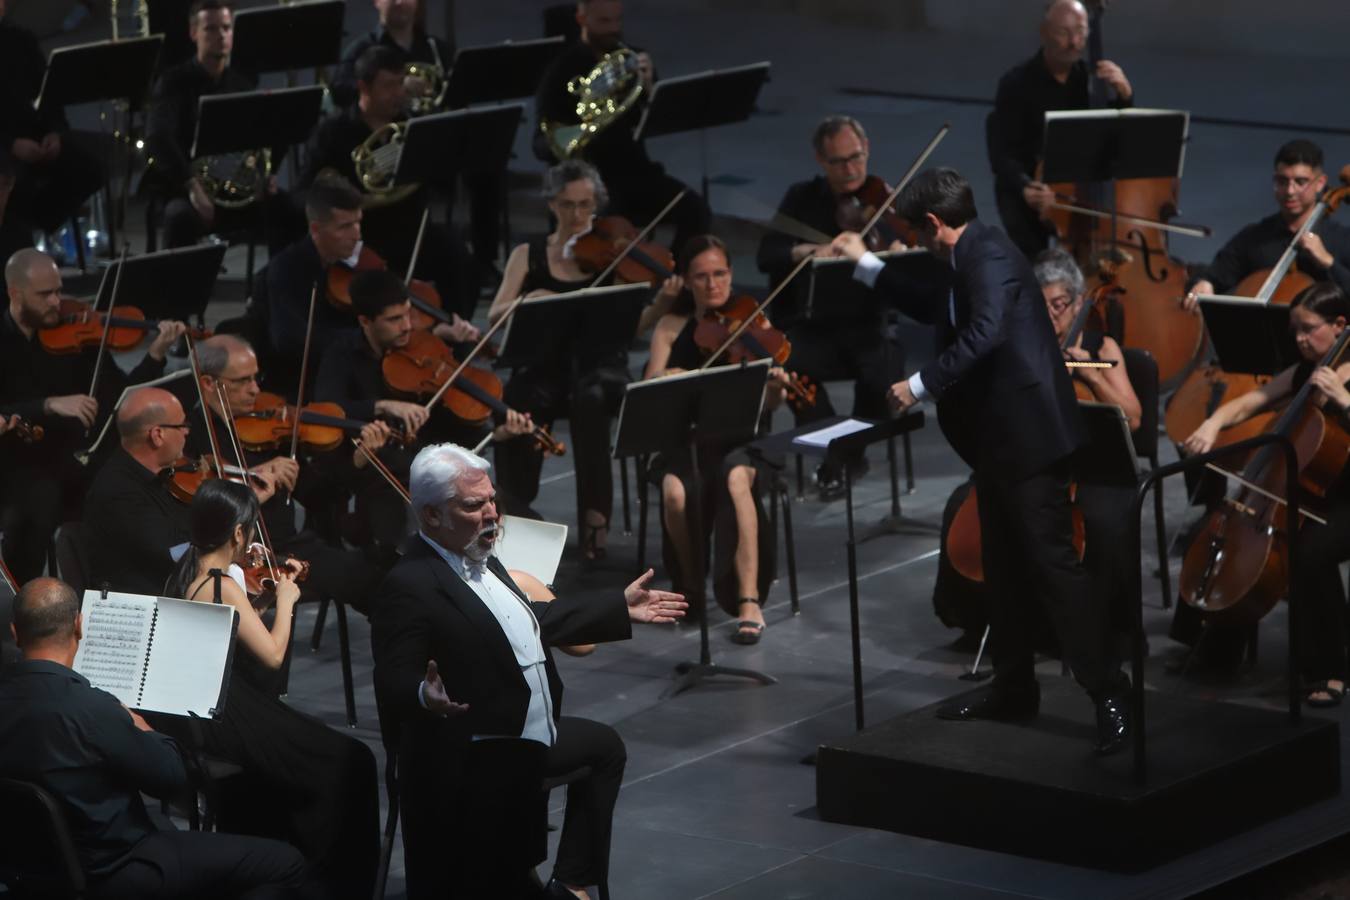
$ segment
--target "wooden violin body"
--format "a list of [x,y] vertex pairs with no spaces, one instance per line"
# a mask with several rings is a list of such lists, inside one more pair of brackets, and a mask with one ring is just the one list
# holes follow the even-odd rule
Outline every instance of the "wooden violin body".
[[[724,352],[721,359],[733,365],[765,358],[772,359],[777,366],[783,366],[791,356],[791,344],[784,333],[773,326],[763,312],[757,312],[758,304],[750,295],[738,295],[729,300],[724,306],[703,316],[697,323],[694,334],[695,345],[706,354],[712,354],[722,348],[736,331],[741,332]],[[807,408],[815,404],[817,387],[806,377],[790,372],[786,387],[789,401],[797,408]],[[741,327],[749,319],[749,326]]]
[[351,281],[358,272],[372,270],[384,270],[388,266],[381,256],[367,245],[362,244],[356,265],[352,267],[341,261],[328,267],[326,278],[326,296],[330,304],[340,309],[351,310],[352,306],[350,291]]
[[[279,395],[261,391],[256,400],[253,411],[235,416],[234,422],[235,430],[240,443],[246,450],[259,451],[278,448],[290,442],[293,434],[297,434],[298,445],[311,452],[324,452],[335,449],[342,443],[347,432],[358,431],[369,423],[346,418],[343,408],[335,403],[311,402],[299,410]],[[396,437],[406,444],[408,437],[400,432]],[[297,415],[299,419],[298,434],[296,428]]]
[[870,250],[876,251],[888,249],[892,240],[898,240],[909,246],[917,244],[917,235],[911,225],[899,216],[891,197],[893,189],[885,180],[875,175],[868,175],[859,189],[837,199],[836,222],[841,231],[864,232],[869,222],[881,211],[878,224],[884,227],[885,231],[874,228],[865,231],[864,240]]
[[581,270],[591,273],[602,272],[619,260],[613,272],[616,281],[627,283],[645,283],[656,286],[672,275],[675,263],[673,255],[669,249],[650,241],[637,242],[640,231],[628,220],[620,216],[608,216],[594,219],[590,230],[577,238],[573,246],[573,255]]
[[[106,347],[109,352],[121,352],[135,349],[149,332],[158,328],[159,321],[148,320],[140,309],[130,306],[113,306],[111,317],[105,312],[95,312],[91,304],[71,298],[62,298],[60,302],[61,324],[39,330],[38,335],[40,344],[48,353],[59,354],[79,353],[88,348],[96,348],[104,343],[105,321],[108,325]],[[195,341],[212,337],[209,330],[192,328],[187,332]]]

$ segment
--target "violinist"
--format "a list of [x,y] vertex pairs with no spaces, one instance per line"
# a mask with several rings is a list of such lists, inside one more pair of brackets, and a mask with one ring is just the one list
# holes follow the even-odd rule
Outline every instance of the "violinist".
[[[904,355],[893,315],[861,284],[832,298],[828,308],[805,309],[805,276],[798,276],[797,282],[774,306],[775,323],[787,331],[793,347],[793,369],[821,385],[827,380],[848,379],[854,381],[853,415],[866,418],[885,418],[887,388],[904,373]],[[849,227],[861,229],[860,205],[856,195],[872,178],[868,171],[870,147],[863,125],[851,116],[830,116],[820,122],[812,136],[812,148],[822,174],[789,187],[778,207],[779,214],[824,236],[834,236]],[[781,233],[765,233],[758,250],[757,265],[776,284],[805,256],[833,256],[829,242],[806,241]],[[817,484],[830,497],[843,492],[842,472],[822,465],[817,473]],[[821,390],[815,404],[797,413],[799,423],[835,415],[826,391]],[[896,249],[899,235],[890,232],[885,221],[877,224],[885,247]]]
[[[1300,583],[1294,586],[1300,599],[1299,621],[1300,663],[1306,702],[1313,707],[1337,706],[1344,696],[1347,674],[1346,590],[1338,565],[1350,558],[1350,490],[1343,472],[1330,488],[1325,499],[1325,526],[1306,519],[1299,530],[1299,560],[1294,572]],[[1333,368],[1317,367],[1350,321],[1350,301],[1339,285],[1323,282],[1305,289],[1291,302],[1290,327],[1302,361],[1286,369],[1255,390],[1222,405],[1184,441],[1184,451],[1198,455],[1213,449],[1223,431],[1282,404],[1310,381],[1330,427],[1350,428],[1350,394],[1345,385],[1350,379],[1350,361]]]
[[240,834],[260,834],[281,838],[302,851],[307,863],[307,879],[316,896],[357,899],[371,896],[378,857],[378,792],[375,760],[367,745],[295,710],[277,698],[273,682],[287,657],[292,638],[293,612],[301,594],[291,569],[278,568],[274,616],[269,624],[258,614],[246,592],[241,564],[253,537],[260,510],[254,493],[240,483],[219,479],[205,482],[191,501],[190,543],[163,589],[164,596],[232,605],[238,615],[235,662],[221,716],[200,722],[200,743],[173,717],[156,717],[158,727],[181,735],[205,752],[240,765],[242,783],[222,792],[218,804],[220,830]]
[[[534,102],[540,123],[577,123],[576,98],[566,90],[571,79],[588,74],[606,53],[627,50],[634,53],[643,89],[638,101],[591,140],[585,148],[573,156],[595,165],[610,192],[613,212],[643,226],[687,186],[667,173],[662,165],[649,158],[644,141],[634,135],[656,76],[651,57],[639,48],[627,46],[623,39],[623,0],[578,0],[576,18],[580,28],[580,39],[565,47],[554,59],[542,77]],[[690,190],[669,214],[676,231],[671,246],[678,247],[693,236],[707,231],[711,213],[703,197]],[[534,149],[537,157],[550,165],[557,161],[541,128],[536,127]]]
[[[110,409],[125,385],[153,379],[164,372],[166,351],[186,332],[183,323],[161,321],[142,360],[127,374],[105,353],[100,367],[98,350],[55,355],[41,347],[39,330],[59,324],[62,278],[53,259],[32,248],[17,251],[6,264],[8,305],[0,314],[0,405],[45,429],[45,440],[30,445],[8,440],[0,449],[3,466],[3,556],[21,583],[42,573],[52,535],[61,522],[76,519],[89,474],[76,464],[72,454],[89,443],[85,435],[96,427],[101,410]],[[94,387],[95,367],[99,368],[99,383]]]
[[[707,518],[705,523],[689,522],[687,497],[692,463],[687,452],[663,453],[664,473],[661,481],[667,570],[678,574],[675,590],[687,594],[701,587],[690,583],[695,552],[706,555],[710,536],[712,543],[714,597],[723,610],[738,620],[730,639],[739,644],[758,644],[765,627],[762,609],[773,577],[774,541],[763,507],[762,492],[767,475],[760,471],[761,464],[741,447],[720,445],[700,447],[699,471],[705,475],[700,506]],[[672,311],[661,318],[653,332],[645,379],[700,368],[706,355],[695,342],[694,334],[699,322],[725,306],[731,298],[732,270],[725,242],[705,234],[684,245],[677,263],[679,286],[686,288]],[[782,370],[776,368],[766,388],[766,411],[778,407],[784,399]]]
[[908,315],[937,324],[941,348],[936,359],[890,389],[891,408],[902,413],[924,400],[935,399],[943,434],[973,470],[982,532],[982,562],[989,591],[995,675],[992,686],[939,708],[940,719],[1030,719],[1040,710],[1029,622],[1040,594],[1069,666],[1096,705],[1097,731],[1094,753],[1105,755],[1123,749],[1132,731],[1127,678],[1108,652],[1108,617],[1073,546],[1070,500],[1070,459],[1084,438],[1073,391],[1031,266],[1002,232],[977,220],[972,187],[958,172],[941,168],[918,173],[899,196],[899,214],[916,229],[920,243],[937,259],[951,263],[922,283],[893,261],[883,264],[854,232],[836,237],[835,248],[858,264],[854,276],[890,294]]
[[[1275,155],[1272,188],[1279,211],[1240,230],[1217,254],[1187,295],[1184,306],[1193,311],[1198,307],[1197,294],[1229,294],[1243,279],[1255,272],[1273,267],[1312,212],[1327,185],[1322,148],[1311,141],[1299,138],[1282,145]],[[1302,237],[1295,263],[1299,272],[1317,282],[1330,281],[1350,292],[1350,228],[1326,216]]]
[[1043,151],[1044,115],[1047,111],[1088,109],[1092,104],[1092,78],[1099,79],[1109,90],[1105,101],[1118,109],[1134,105],[1134,89],[1118,63],[1100,59],[1092,69],[1084,56],[1090,33],[1089,13],[1080,0],[1053,0],[1047,6],[1040,25],[1040,48],[1032,58],[1010,69],[999,81],[994,108],[987,121],[986,144],[995,179],[995,197],[1005,232],[1030,260],[1047,247],[1052,232],[1043,222],[1055,192],[1035,176]]

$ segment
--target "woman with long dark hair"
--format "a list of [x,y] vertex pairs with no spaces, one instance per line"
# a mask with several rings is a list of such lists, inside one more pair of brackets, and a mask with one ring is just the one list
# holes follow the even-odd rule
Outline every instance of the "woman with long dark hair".
[[278,572],[274,618],[269,626],[247,597],[242,567],[260,513],[256,497],[249,486],[225,480],[205,481],[194,497],[191,509],[191,544],[166,584],[165,595],[232,605],[239,615],[235,662],[223,711],[218,718],[202,722],[201,750],[240,765],[244,771],[220,797],[218,824],[221,831],[268,836],[288,841],[305,853],[315,898],[369,898],[378,858],[378,791],[375,758],[367,746],[280,702],[272,685],[286,657],[299,590],[289,569]]

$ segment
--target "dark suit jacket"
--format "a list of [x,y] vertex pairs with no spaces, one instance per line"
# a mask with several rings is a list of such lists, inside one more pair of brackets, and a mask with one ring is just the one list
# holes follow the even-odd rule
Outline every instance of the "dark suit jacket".
[[[445,854],[456,852],[457,832],[481,817],[465,802],[466,783],[501,777],[528,786],[525,805],[512,815],[513,824],[497,843],[521,851],[520,866],[536,864],[546,850],[546,807],[539,801],[544,757],[541,744],[525,741],[511,742],[538,748],[540,752],[513,755],[521,764],[509,773],[487,773],[469,762],[472,735],[519,735],[524,727],[531,692],[503,630],[479,597],[420,536],[412,537],[404,555],[385,578],[372,605],[371,621],[376,690],[386,744],[398,747],[407,863],[410,875],[410,897],[435,893],[413,889],[412,881],[431,869],[454,871],[445,865]],[[621,596],[609,601],[579,602],[560,598],[550,603],[531,603],[540,625],[555,720],[560,714],[563,689],[549,646],[614,641],[631,637],[631,626]],[[429,660],[435,660],[449,698],[470,705],[467,714],[443,719],[421,707],[418,691]],[[488,565],[499,578],[523,597],[495,558]],[[440,854],[435,866],[427,865],[427,854]]]
[[[955,248],[955,268],[935,267],[935,277],[916,284],[897,260],[889,261],[875,283],[909,316],[938,326],[940,354],[919,372],[923,385],[937,402],[939,422],[949,442],[973,469],[1019,479],[1040,471],[1074,451],[1084,438],[1075,396],[1035,275],[1026,259],[1000,230],[972,219]],[[949,319],[948,295],[954,300],[955,324]]]

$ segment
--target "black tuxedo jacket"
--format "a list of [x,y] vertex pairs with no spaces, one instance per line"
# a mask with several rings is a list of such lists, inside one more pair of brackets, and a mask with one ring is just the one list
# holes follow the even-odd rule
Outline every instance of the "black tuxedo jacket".
[[898,260],[889,261],[875,283],[909,316],[938,327],[939,355],[919,372],[925,388],[936,401],[939,421],[945,436],[966,462],[977,471],[1019,479],[1041,471],[1072,453],[1084,439],[1075,396],[1035,275],[1026,259],[1000,230],[972,219],[954,249],[954,266],[931,266],[918,284]]

